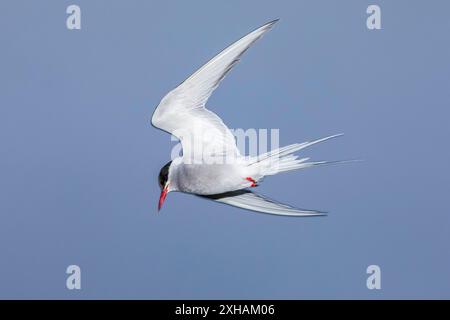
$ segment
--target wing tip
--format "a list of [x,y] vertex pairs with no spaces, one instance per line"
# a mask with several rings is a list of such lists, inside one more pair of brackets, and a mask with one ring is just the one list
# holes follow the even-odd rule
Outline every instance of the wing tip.
[[335,134],[328,136],[327,136],[318,140],[322,141],[325,141],[337,138],[344,136],[344,133],[337,133],[339,134]]
[[[326,217],[328,216],[328,212],[326,211],[319,211],[313,210],[311,211],[306,211],[308,212],[307,214],[303,213],[304,214],[298,216],[302,217],[300,216],[309,217]],[[303,212],[305,212],[304,210]]]
[[324,212],[308,211],[298,211],[297,213],[293,212],[288,214],[286,213],[278,213],[265,211],[261,211],[248,209],[246,210],[250,211],[271,215],[280,217],[297,218],[322,217],[326,217],[329,215],[328,214]]
[[275,23],[277,23],[280,19],[278,18],[273,20],[272,20],[266,23],[259,28],[263,29],[271,29]]

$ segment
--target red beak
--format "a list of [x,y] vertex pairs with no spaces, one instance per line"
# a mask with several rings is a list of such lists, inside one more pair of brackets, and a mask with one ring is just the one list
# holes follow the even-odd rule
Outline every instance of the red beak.
[[168,193],[169,187],[168,189],[168,185],[166,185],[163,190],[162,190],[160,195],[158,207],[158,210],[159,212],[165,200]]

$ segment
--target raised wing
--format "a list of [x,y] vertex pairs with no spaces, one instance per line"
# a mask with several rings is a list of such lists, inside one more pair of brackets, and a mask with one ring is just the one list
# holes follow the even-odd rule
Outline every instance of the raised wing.
[[326,214],[320,211],[299,209],[273,200],[261,195],[255,193],[249,190],[240,190],[236,191],[221,194],[201,196],[201,197],[210,199],[218,202],[237,207],[253,211],[276,215],[301,217],[314,216],[322,216]]
[[244,52],[257,40],[275,24],[276,20],[266,24],[245,36],[222,51],[182,83],[163,98],[152,116],[152,125],[174,135],[181,140],[183,151],[183,157],[196,160],[203,159],[205,155],[210,156],[235,156],[239,155],[233,134],[216,114],[205,108],[205,104],[212,93],[218,86],[220,82],[238,61]]

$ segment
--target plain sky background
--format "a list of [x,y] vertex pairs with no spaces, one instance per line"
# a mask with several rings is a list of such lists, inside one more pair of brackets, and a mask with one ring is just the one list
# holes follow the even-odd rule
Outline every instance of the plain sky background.
[[[450,3],[446,1],[87,1],[11,1],[0,1],[0,298],[256,298],[450,298],[449,122],[450,112]],[[207,104],[232,128],[279,128],[281,146],[342,132],[346,136],[308,149],[301,153],[319,160],[362,158],[365,162],[317,168],[267,178],[258,191],[276,199],[300,207],[330,211],[326,218],[285,218],[249,212],[178,193],[170,194],[160,215],[155,212],[160,191],[156,180],[160,168],[168,161],[173,144],[169,135],[150,126],[151,113],[164,95],[224,47],[273,18],[281,19],[271,32],[249,50]],[[69,31],[66,27],[66,6],[76,3],[82,9],[82,30]],[[66,266],[78,264],[82,271],[82,291],[66,290]],[[371,31],[366,28],[367,5],[379,4],[382,11],[382,30]],[[372,264],[382,267],[382,290],[366,289],[366,267]]]

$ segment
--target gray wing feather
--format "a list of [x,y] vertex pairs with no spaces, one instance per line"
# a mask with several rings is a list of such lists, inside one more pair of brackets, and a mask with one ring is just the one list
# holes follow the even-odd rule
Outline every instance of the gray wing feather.
[[202,195],[201,197],[225,204],[253,211],[275,215],[303,217],[310,216],[322,216],[326,214],[324,212],[313,210],[308,210],[296,208],[276,201],[246,189],[214,195]]

